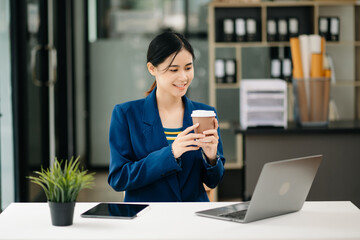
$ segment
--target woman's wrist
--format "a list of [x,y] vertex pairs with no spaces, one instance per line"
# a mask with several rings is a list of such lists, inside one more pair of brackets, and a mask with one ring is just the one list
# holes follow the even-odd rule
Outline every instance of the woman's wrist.
[[210,161],[216,161],[217,159],[217,154],[215,153],[216,154],[212,154],[209,156],[204,152],[205,155],[209,162]]
[[175,159],[178,160],[180,156],[177,157],[175,154],[173,147],[173,145],[169,146],[171,147],[171,151]]
[[215,155],[215,157],[211,157],[213,158],[207,156],[203,150],[202,153],[203,157],[206,161],[207,162],[211,165],[213,166],[216,165],[217,161],[219,157],[218,155]]
[[213,158],[215,159],[208,159],[208,163],[213,166],[216,165],[217,161],[217,158]]

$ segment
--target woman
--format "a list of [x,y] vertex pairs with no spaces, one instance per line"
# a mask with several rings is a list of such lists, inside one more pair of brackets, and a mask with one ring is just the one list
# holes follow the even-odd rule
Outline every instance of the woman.
[[194,76],[194,68],[193,64],[194,56],[193,49],[189,43],[180,33],[166,32],[155,37],[149,45],[147,57],[147,67],[150,74],[154,76],[155,80],[146,98],[116,105],[113,110],[110,128],[110,161],[108,181],[115,191],[126,191],[125,201],[140,202],[149,202],[164,201],[168,202],[191,201],[209,201],[203,183],[212,188],[216,187],[223,177],[225,160],[217,122],[215,118],[215,129],[206,131],[201,134],[196,134],[192,131],[199,126],[192,124],[191,112],[196,109],[216,111],[214,108],[201,103],[191,101],[185,95],[188,88]]

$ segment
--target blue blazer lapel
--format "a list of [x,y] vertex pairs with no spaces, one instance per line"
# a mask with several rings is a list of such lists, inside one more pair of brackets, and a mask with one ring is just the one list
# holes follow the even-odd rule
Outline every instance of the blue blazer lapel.
[[194,109],[195,108],[190,100],[185,96],[184,95],[183,100],[185,107],[183,121],[183,125],[184,129],[188,127],[193,125],[192,121],[191,114]]
[[[156,87],[145,100],[144,107],[143,116],[143,120],[144,126],[143,131],[145,142],[145,147],[148,153],[158,150],[164,147],[168,146],[168,145],[159,114],[156,99]],[[166,179],[171,188],[179,200],[181,202],[180,188],[177,176],[174,174],[167,176]]]
[[168,145],[159,114],[158,107],[157,108],[155,88],[152,93],[146,98],[144,103],[143,120],[144,125],[143,129],[144,139],[145,137],[146,146],[145,146],[149,153]]

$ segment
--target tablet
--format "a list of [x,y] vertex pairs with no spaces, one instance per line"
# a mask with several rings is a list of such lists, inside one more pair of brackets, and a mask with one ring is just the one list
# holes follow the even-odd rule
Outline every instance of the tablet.
[[134,218],[143,210],[149,206],[148,204],[139,204],[119,203],[99,203],[99,204],[81,214],[81,217],[92,218],[111,218],[130,219]]

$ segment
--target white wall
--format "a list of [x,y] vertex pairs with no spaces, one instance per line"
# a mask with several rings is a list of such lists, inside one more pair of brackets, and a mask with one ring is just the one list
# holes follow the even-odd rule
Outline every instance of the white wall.
[[12,109],[12,105],[10,65],[10,34],[9,30],[10,22],[9,20],[10,16],[10,4],[9,0],[0,0],[0,74],[0,114],[1,112],[0,123],[1,126],[0,131],[0,162],[1,176],[0,180],[1,186],[1,205],[2,209],[6,208],[15,199],[14,158],[13,122]]
[[75,101],[76,135],[75,133],[76,138],[75,142],[76,146],[76,154],[80,156],[82,160],[85,156],[86,150],[86,120],[87,114],[86,110],[85,85],[85,43],[86,38],[85,34],[84,11],[84,1],[74,1],[74,24],[75,22],[74,31],[74,49],[75,53],[74,55],[75,69],[74,67],[75,75]]
[[153,81],[150,74],[146,71],[146,53],[148,44],[151,40],[138,36],[129,36],[119,40],[99,40],[90,44],[90,132],[90,161],[93,166],[108,166],[110,157],[109,150],[109,128],[112,110],[115,105],[124,102],[144,97],[145,91],[149,88]]

